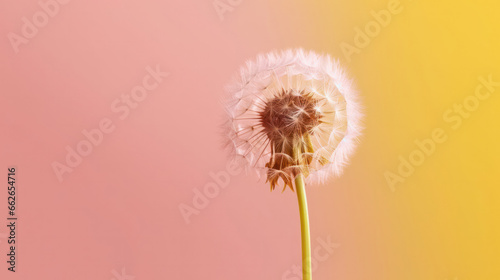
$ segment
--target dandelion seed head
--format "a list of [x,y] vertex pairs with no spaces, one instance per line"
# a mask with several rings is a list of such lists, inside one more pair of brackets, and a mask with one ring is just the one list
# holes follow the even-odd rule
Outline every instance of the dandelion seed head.
[[331,176],[339,176],[354,151],[362,129],[361,123],[362,115],[356,92],[352,89],[352,82],[348,79],[338,63],[327,56],[297,49],[260,55],[253,61],[249,61],[241,68],[238,76],[227,88],[229,96],[225,103],[229,119],[225,126],[227,145],[235,158],[242,159],[246,168],[256,170],[260,175],[265,176],[273,189],[282,182],[284,188],[289,187],[293,190],[293,180],[299,174],[304,174],[310,183],[323,182]]

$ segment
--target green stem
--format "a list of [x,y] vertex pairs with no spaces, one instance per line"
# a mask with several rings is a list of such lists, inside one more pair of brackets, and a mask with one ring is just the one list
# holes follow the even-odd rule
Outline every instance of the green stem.
[[302,262],[303,276],[303,280],[312,280],[311,261],[310,233],[309,226],[309,222],[307,205],[307,201],[303,176],[304,175],[300,174],[295,178],[295,184],[299,207],[300,214],[302,251]]

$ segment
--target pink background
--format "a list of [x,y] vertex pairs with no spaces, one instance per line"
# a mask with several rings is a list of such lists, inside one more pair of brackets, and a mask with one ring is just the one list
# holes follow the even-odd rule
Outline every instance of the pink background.
[[[219,103],[224,86],[243,62],[259,53],[281,48],[302,47],[342,57],[338,44],[353,39],[353,26],[370,20],[369,10],[385,8],[387,1],[354,1],[348,4],[317,3],[309,5],[302,1],[243,1],[220,19],[211,1],[72,1],[60,6],[60,11],[16,52],[7,38],[9,32],[21,33],[22,17],[31,18],[40,8],[38,1],[1,1],[0,34],[0,62],[1,173],[14,164],[18,169],[18,273],[7,272],[5,261],[5,240],[6,190],[0,187],[0,279],[117,279],[122,269],[136,279],[297,279],[281,277],[294,265],[300,265],[300,235],[296,195],[290,191],[270,193],[265,183],[245,174],[230,177],[230,183],[186,224],[179,210],[181,203],[191,205],[195,191],[214,181],[208,174],[226,170],[226,155],[220,148],[219,126],[224,116]],[[421,73],[435,69],[434,65],[397,67],[399,62],[422,61],[403,40],[397,45],[385,45],[387,38],[399,38],[421,23],[408,24],[420,15],[417,11],[401,15],[399,24],[411,27],[404,32],[392,26],[350,64],[343,59],[347,69],[358,81],[368,114],[366,135],[344,176],[324,186],[310,186],[308,190],[313,248],[317,247],[316,238],[330,239],[340,245],[314,272],[315,279],[453,279],[472,279],[477,271],[487,271],[488,276],[499,276],[499,268],[492,268],[500,246],[493,238],[499,229],[485,229],[482,236],[491,242],[479,243],[482,252],[475,251],[473,242],[457,249],[464,241],[480,236],[473,232],[451,244],[447,235],[440,235],[440,220],[426,217],[451,218],[432,211],[440,208],[444,197],[418,192],[418,187],[431,179],[442,185],[449,180],[435,178],[432,168],[437,168],[439,176],[451,176],[435,162],[425,166],[410,186],[395,194],[390,192],[383,177],[384,170],[397,166],[398,153],[410,146],[415,136],[414,116],[390,102],[417,106],[422,116],[428,113],[427,98],[419,93],[432,88],[432,80],[424,86],[405,80],[405,76],[428,77]],[[102,118],[110,118],[116,127],[76,168],[59,181],[51,166],[56,161],[64,164],[67,146],[74,148],[84,137],[81,130],[97,129]],[[111,104],[143,81],[147,66],[156,67],[171,74],[122,121],[111,109]],[[447,257],[451,255],[469,256],[486,266],[473,268]],[[454,234],[468,227],[459,216],[446,233]],[[477,204],[486,205],[483,213],[498,213],[485,193]],[[407,92],[413,85],[410,99],[399,97],[382,102],[393,91]],[[462,91],[444,103],[459,100],[475,82],[475,75]],[[474,73],[490,73],[492,67],[476,67]],[[426,45],[421,55],[431,53],[434,46]],[[498,50],[498,43],[488,44],[491,51]],[[451,8],[442,6],[436,15]],[[432,122],[421,129],[426,133]],[[407,53],[398,53],[398,45]],[[399,139],[406,144],[394,145]]]

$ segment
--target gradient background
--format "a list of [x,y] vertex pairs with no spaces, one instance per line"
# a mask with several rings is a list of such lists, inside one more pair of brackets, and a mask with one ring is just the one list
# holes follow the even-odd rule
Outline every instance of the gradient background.
[[[0,63],[1,176],[6,181],[7,167],[14,164],[18,169],[18,273],[6,271],[6,187],[0,190],[0,279],[117,279],[122,269],[135,279],[282,279],[285,272],[300,263],[300,233],[296,196],[291,191],[270,193],[268,186],[245,174],[234,176],[226,188],[186,224],[179,210],[180,203],[191,204],[194,191],[213,181],[209,173],[225,170],[226,158],[217,133],[223,111],[217,102],[223,95],[223,87],[240,65],[260,52],[297,46],[337,56],[355,80],[366,107],[366,133],[344,176],[330,181],[327,186],[308,186],[312,238],[329,238],[341,246],[314,270],[314,279],[446,280],[500,280],[500,178],[500,116],[500,87],[455,131],[442,118],[443,113],[475,92],[479,76],[493,75],[493,80],[500,81],[499,1],[401,1],[402,11],[349,61],[341,51],[340,43],[354,44],[355,27],[364,28],[373,18],[370,12],[385,9],[390,1],[288,1],[243,0],[220,19],[211,0],[199,1],[72,1],[60,7],[60,11],[15,53],[6,35],[10,32],[21,33],[22,17],[30,18],[41,9],[37,0],[0,1]],[[60,183],[50,165],[55,161],[64,162],[66,145],[73,147],[84,138],[81,130],[96,128],[103,117],[112,119],[116,127],[71,174],[66,174]],[[385,171],[397,171],[400,155],[406,157],[416,149],[414,140],[428,138],[435,127],[444,128],[449,138],[393,192],[384,178]],[[110,109],[111,102],[141,83],[146,66],[157,66],[171,75],[122,121]]]

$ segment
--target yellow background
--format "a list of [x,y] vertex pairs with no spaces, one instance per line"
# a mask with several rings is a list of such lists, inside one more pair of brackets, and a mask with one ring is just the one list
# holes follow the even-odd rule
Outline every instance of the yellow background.
[[[391,1],[375,1],[311,2],[302,10],[310,19],[298,33],[309,37],[311,47],[324,50],[340,58],[355,79],[366,108],[366,132],[356,156],[344,177],[335,182],[342,186],[326,197],[314,191],[312,196],[323,197],[323,205],[312,208],[312,212],[328,207],[344,213],[351,233],[356,226],[361,230],[352,237],[359,251],[356,256],[359,267],[352,269],[353,279],[480,279],[489,280],[500,279],[500,217],[500,161],[500,86],[488,99],[481,101],[477,109],[455,130],[443,118],[443,113],[473,94],[479,84],[478,77],[492,75],[493,81],[500,82],[500,1],[400,1],[401,12],[392,16],[390,23],[375,36],[370,38],[370,43],[347,60],[340,46],[344,42],[354,46],[355,27],[363,29],[373,18],[370,12],[384,10]],[[403,182],[397,184],[392,192],[383,174],[388,171],[397,174],[400,155],[407,159],[417,147],[413,141],[431,137],[434,128],[442,128],[448,137],[444,143],[436,145],[436,150]],[[350,205],[344,210],[331,205],[343,202]]]

